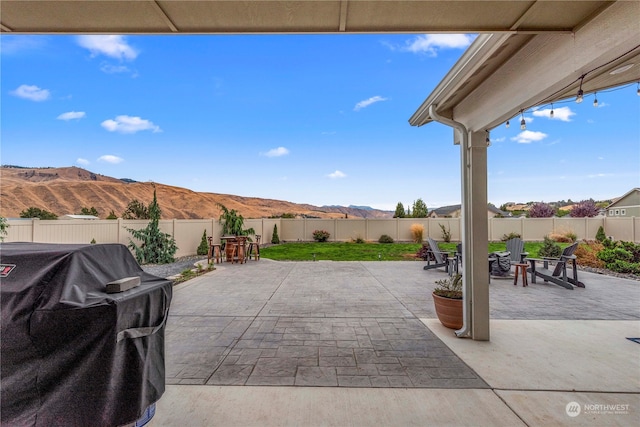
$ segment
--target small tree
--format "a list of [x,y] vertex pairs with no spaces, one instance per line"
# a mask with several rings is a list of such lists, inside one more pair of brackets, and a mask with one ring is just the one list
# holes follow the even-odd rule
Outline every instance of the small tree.
[[277,226],[278,225],[274,224],[273,233],[271,241],[272,244],[279,244],[280,242],[280,240],[278,234]]
[[545,235],[543,245],[539,251],[538,256],[543,257],[557,258],[561,255],[562,251],[561,247],[549,237]]
[[441,229],[442,235],[444,242],[449,243],[451,240],[451,235],[450,228],[446,228],[444,225],[439,223],[440,224],[438,224]]
[[405,216],[405,209],[402,203],[400,202],[399,201],[396,207],[395,212],[393,216],[393,218],[404,218]]
[[586,217],[594,217],[598,215],[600,210],[596,205],[593,200],[583,200],[574,206],[570,211],[571,217],[581,218]]
[[554,216],[555,210],[549,204],[542,202],[536,203],[532,205],[529,211],[528,216],[531,218],[548,218]]
[[222,234],[225,235],[246,236],[251,234],[255,234],[255,230],[252,228],[244,229],[244,217],[238,213],[234,208],[230,210],[223,205],[219,203],[217,205],[222,212],[218,221],[223,227]]
[[602,243],[607,239],[603,226],[600,226],[597,231],[595,238],[598,242]]
[[209,250],[209,246],[207,238],[206,229],[205,229],[203,233],[203,235],[200,244],[197,249],[197,255],[207,255]]
[[[126,209],[122,215],[122,219],[151,219],[150,212],[150,207],[148,208],[141,202],[136,199],[131,200]],[[154,191],[154,199],[155,197],[155,189]]]
[[29,208],[20,212],[20,218],[38,218],[44,220],[54,220],[58,218],[55,214],[46,210],[35,207],[29,207]]
[[175,239],[171,235],[161,232],[159,228],[159,222],[161,215],[161,211],[157,201],[156,192],[154,188],[153,200],[148,209],[150,217],[150,221],[146,228],[139,230],[125,228],[131,233],[133,237],[141,241],[141,245],[138,245],[130,239],[128,247],[132,249],[137,260],[141,264],[151,263],[162,264],[174,262],[174,256],[177,250]]
[[426,205],[423,200],[420,198],[414,202],[413,205],[413,212],[412,217],[415,218],[426,218],[428,215],[428,210]]
[[106,218],[106,219],[111,220],[118,219],[118,218],[114,211],[112,209],[109,214]]
[[4,239],[7,234],[7,229],[9,226],[8,222],[7,224],[7,219],[3,217],[0,217],[0,241],[4,241]]

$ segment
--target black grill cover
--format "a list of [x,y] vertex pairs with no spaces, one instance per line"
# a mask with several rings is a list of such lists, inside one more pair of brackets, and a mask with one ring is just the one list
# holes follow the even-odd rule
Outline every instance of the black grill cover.
[[[1,347],[1,421],[4,426],[116,426],[134,422],[143,415],[144,410],[160,398],[165,390],[164,328],[172,296],[172,283],[168,280],[145,273],[125,246],[120,244],[70,245],[27,243],[1,243],[0,247]],[[141,278],[140,286],[121,293],[108,294],[104,291],[106,283],[133,275]]]

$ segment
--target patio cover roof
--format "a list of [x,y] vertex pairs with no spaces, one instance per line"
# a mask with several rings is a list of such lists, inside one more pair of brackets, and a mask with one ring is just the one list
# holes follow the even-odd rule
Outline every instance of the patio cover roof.
[[[584,14],[578,19],[579,14],[570,13],[571,18],[564,21],[564,25],[575,25],[569,34],[543,32],[537,33],[497,33],[480,35],[427,98],[409,120],[411,125],[421,126],[434,120],[429,111],[429,106],[436,106],[437,115],[464,123],[469,131],[489,130],[518,114],[531,108],[575,97],[581,86],[585,94],[640,81],[640,2],[634,1],[608,2],[591,14]],[[538,2],[540,7],[549,8],[550,2]]]
[[351,0],[280,1],[258,0],[236,1],[227,0],[193,1],[159,0],[2,0],[1,32],[28,33],[45,33],[164,34],[207,33],[363,33],[423,32],[516,33],[571,32],[610,5],[610,1],[544,1],[536,0],[500,1],[400,0],[393,1]]

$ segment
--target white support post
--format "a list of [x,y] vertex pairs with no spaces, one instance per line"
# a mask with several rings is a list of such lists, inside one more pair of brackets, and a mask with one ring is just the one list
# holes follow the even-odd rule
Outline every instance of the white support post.
[[475,340],[486,341],[490,339],[489,321],[490,317],[489,298],[488,241],[488,208],[487,185],[487,151],[486,132],[469,132],[468,142],[469,146],[466,152],[465,177],[463,195],[464,212],[467,217],[463,219],[465,234],[465,242],[462,244],[471,250],[465,251],[465,272],[471,281],[471,337]]

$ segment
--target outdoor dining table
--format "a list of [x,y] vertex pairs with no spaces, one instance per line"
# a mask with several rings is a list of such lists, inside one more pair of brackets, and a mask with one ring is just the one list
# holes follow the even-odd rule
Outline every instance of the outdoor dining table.
[[[220,240],[225,242],[225,257],[228,262],[233,262],[237,259],[240,263],[244,263],[244,259],[246,252],[244,249],[244,245],[247,239],[247,236],[223,235]],[[239,252],[236,256],[230,249],[237,244],[242,245],[241,253]]]

